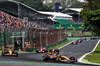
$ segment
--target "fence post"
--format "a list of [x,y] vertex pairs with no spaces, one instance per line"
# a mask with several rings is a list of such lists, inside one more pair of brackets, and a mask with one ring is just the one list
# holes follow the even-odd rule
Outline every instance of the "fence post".
[[48,46],[48,35],[49,29],[46,33],[46,46]]
[[[33,35],[35,39],[35,34],[37,30],[37,28],[34,32],[34,35]],[[34,49],[35,47],[35,42],[34,44]]]
[[42,47],[41,36],[43,30],[41,30],[40,35],[40,47]]
[[32,28],[29,28],[28,31],[28,45],[30,40],[30,38],[29,40],[30,34],[30,29]]
[[62,39],[62,35],[61,37],[62,33],[62,29],[60,29],[60,42]]

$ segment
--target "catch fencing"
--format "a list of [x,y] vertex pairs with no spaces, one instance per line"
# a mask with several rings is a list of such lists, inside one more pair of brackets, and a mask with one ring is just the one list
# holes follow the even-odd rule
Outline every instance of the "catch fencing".
[[[30,44],[30,48],[38,48],[47,46],[53,44],[57,42],[65,39],[65,29],[53,29],[49,30],[37,29],[30,29],[29,34],[30,39],[29,37]],[[35,43],[35,41],[36,41],[36,42]]]
[[61,41],[65,39],[65,29],[38,29],[32,28],[18,27],[5,27],[3,30],[2,28],[3,32],[4,33],[0,33],[0,46],[4,46],[4,47],[8,46],[15,47],[15,41],[20,40],[21,40],[21,46],[22,48],[21,49],[27,46],[28,45],[30,46],[28,48],[36,49],[37,48],[43,47],[54,44],[55,43]]

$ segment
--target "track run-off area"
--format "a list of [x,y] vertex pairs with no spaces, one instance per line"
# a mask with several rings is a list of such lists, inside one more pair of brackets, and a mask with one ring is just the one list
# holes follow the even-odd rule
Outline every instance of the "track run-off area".
[[[73,57],[77,58],[78,61],[81,57],[87,53],[91,52],[95,47],[98,41],[97,39],[95,40],[83,40],[82,43],[79,43],[75,45],[69,44],[60,49],[60,53],[63,53],[61,54],[68,56],[66,57],[75,56]],[[45,63],[49,63],[52,64],[50,63],[59,64],[66,64],[66,66],[67,66],[67,64],[71,66],[71,65],[74,66],[79,66],[77,65],[81,66],[82,64],[82,66],[86,65],[90,65],[88,64],[78,62],[72,63],[74,64],[68,63],[62,63],[50,61],[46,62],[48,61],[43,61],[42,56],[45,54],[43,53],[20,53],[18,57],[3,56],[0,56],[0,63],[4,63],[5,62],[5,64],[7,60],[8,61],[11,63],[12,62],[32,62],[30,63],[35,62]],[[2,62],[3,60],[4,62]],[[96,66],[95,64],[94,66]],[[97,66],[99,66],[98,64]]]

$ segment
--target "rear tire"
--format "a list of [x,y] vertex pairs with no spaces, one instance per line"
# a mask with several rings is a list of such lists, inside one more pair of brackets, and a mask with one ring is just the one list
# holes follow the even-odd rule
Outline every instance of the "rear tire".
[[43,60],[45,61],[49,61],[49,57],[47,56],[43,56]]
[[45,50],[45,52],[48,52],[48,50]]
[[58,58],[55,59],[57,60],[55,61],[60,62]]
[[57,51],[59,55],[59,49],[55,49],[55,54]]
[[17,55],[14,57],[18,57],[18,53]]
[[76,57],[72,56],[70,58],[70,63],[75,63],[75,58]]

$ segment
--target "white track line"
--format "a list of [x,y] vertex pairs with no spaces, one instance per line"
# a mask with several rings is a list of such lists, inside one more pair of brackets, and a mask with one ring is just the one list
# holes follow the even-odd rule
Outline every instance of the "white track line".
[[[85,56],[93,52],[94,52],[98,45],[100,41],[99,39],[96,45],[92,51],[83,55],[78,61],[79,62],[89,64],[95,64],[93,63],[82,62],[82,59],[86,57]],[[100,65],[100,64],[96,64],[96,65]]]
[[62,47],[61,47],[57,49],[61,49],[66,46],[73,42],[72,40],[71,42],[70,42]]

